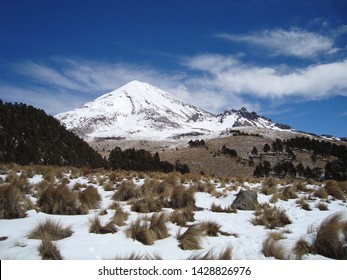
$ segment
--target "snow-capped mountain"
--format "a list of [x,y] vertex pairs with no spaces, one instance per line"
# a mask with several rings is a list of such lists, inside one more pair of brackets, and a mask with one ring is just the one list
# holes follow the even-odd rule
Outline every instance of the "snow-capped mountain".
[[101,96],[93,101],[89,102],[74,110],[54,116],[63,123],[68,129],[73,131],[85,139],[108,138],[146,139],[157,140],[177,138],[184,136],[194,136],[209,135],[213,133],[220,132],[233,127],[249,126],[281,129],[279,125],[266,118],[260,117],[254,112],[250,113],[244,108],[240,110],[231,110],[217,116],[195,106],[186,103],[178,99],[171,94],[149,84],[137,81],[133,81],[116,90]]
[[226,110],[224,113],[217,116],[218,123],[226,124],[226,126],[237,127],[243,127],[247,126],[274,129],[283,129],[287,130],[292,128],[287,125],[274,122],[267,118],[259,116],[256,112],[248,112],[246,108],[242,107],[239,111],[234,109],[230,110]]

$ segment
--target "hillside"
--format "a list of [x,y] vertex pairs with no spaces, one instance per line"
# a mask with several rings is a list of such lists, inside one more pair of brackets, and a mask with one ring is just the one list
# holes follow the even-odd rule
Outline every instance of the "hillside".
[[[161,159],[173,164],[178,160],[182,163],[188,165],[191,172],[198,173],[212,174],[220,176],[239,176],[252,177],[256,175],[262,177],[267,174],[254,174],[257,166],[270,163],[272,171],[266,176],[322,179],[325,175],[327,164],[330,171],[332,162],[334,170],[339,170],[340,174],[333,174],[334,179],[345,180],[347,175],[347,143],[343,141],[324,138],[290,130],[275,130],[263,128],[246,127],[232,129],[216,138],[203,138],[196,137],[167,141],[158,141],[113,139],[89,142],[93,147],[103,155],[107,157],[112,149],[117,146],[124,148],[134,147],[147,150],[153,153],[158,152]],[[294,139],[302,139],[310,139],[317,148],[296,146],[290,145],[286,147],[285,142]],[[296,170],[299,164],[299,171],[294,174],[286,171],[292,164]],[[276,141],[282,141],[282,149],[276,151]],[[205,145],[190,145],[189,142],[198,142],[203,140]],[[236,151],[236,156],[231,156],[227,149]],[[265,144],[269,146],[269,150],[264,151]],[[303,174],[301,164],[307,172]],[[223,153],[223,145],[226,149],[226,153]]]
[[100,167],[105,165],[104,159],[83,140],[70,131],[69,131],[53,117],[48,115],[42,110],[23,104],[19,104],[3,103],[0,99],[0,162],[13,162],[24,165],[33,164],[58,165],[88,166],[95,167]]

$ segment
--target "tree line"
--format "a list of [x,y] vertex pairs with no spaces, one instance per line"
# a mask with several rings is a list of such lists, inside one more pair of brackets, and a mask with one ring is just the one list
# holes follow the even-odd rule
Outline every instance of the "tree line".
[[[286,176],[317,179],[324,179],[347,180],[347,147],[344,145],[338,145],[325,140],[321,141],[307,137],[296,137],[284,141],[277,139],[271,143],[271,147],[268,143],[264,145],[263,150],[265,154],[270,152],[278,154],[285,152],[288,156],[287,159],[277,163],[273,166],[267,161],[263,161],[259,164],[256,167],[253,174],[256,177],[265,177],[272,175],[279,177],[286,177]],[[307,165],[306,167],[301,163],[294,165],[293,162],[296,158],[295,151],[306,151],[312,153],[311,160],[316,161],[317,157],[334,157],[335,159],[326,163],[324,169],[317,167],[312,168]]]
[[108,160],[109,167],[112,169],[118,169],[140,171],[158,171],[166,173],[176,171],[183,173],[188,173],[190,172],[189,168],[187,164],[182,164],[178,161],[176,161],[175,166],[167,161],[161,161],[157,151],[153,156],[150,152],[143,149],[136,150],[135,148],[132,148],[124,150],[116,146],[110,153]]
[[94,150],[83,140],[73,133],[69,131],[57,120],[53,117],[48,115],[42,110],[20,103],[4,103],[0,99],[0,162],[12,162],[24,165],[34,164],[55,165],[70,165],[79,167],[88,165],[94,168],[106,165],[106,163],[102,156]]

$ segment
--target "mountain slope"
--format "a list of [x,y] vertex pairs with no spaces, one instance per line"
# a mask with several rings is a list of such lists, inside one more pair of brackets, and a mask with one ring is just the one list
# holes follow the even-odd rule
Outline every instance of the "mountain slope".
[[255,112],[249,113],[246,109],[225,111],[223,114],[217,116],[195,106],[186,103],[178,99],[171,94],[149,84],[137,81],[133,81],[116,90],[101,96],[93,101],[89,102],[78,108],[69,112],[59,114],[55,117],[67,126],[66,127],[86,139],[110,138],[113,139],[147,139],[152,140],[175,139],[186,136],[202,136],[207,137],[212,134],[215,136],[232,127],[249,126],[280,129],[280,126],[270,120],[258,116]]
[[45,111],[23,104],[2,103],[0,99],[0,162],[14,162],[20,164],[38,164],[63,165],[102,167],[105,163],[103,158],[84,141],[70,131],[66,130],[54,117],[46,115]]

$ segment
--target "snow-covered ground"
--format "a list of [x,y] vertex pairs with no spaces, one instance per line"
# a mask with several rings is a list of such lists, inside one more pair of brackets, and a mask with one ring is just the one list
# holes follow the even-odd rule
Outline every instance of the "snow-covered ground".
[[[97,260],[111,259],[117,257],[126,257],[133,253],[155,255],[167,260],[178,259],[186,259],[193,255],[202,254],[212,250],[216,254],[226,249],[229,245],[232,249],[232,258],[252,260],[275,259],[271,257],[265,257],[262,251],[264,241],[270,232],[281,232],[283,236],[279,243],[285,250],[289,258],[294,258],[292,251],[297,241],[302,238],[309,243],[316,237],[316,230],[325,218],[335,213],[343,213],[347,217],[346,201],[334,199],[330,196],[324,201],[328,207],[328,211],[321,211],[316,206],[322,200],[314,197],[304,192],[298,192],[299,198],[286,201],[280,199],[274,204],[270,202],[274,195],[266,195],[260,192],[262,182],[224,182],[218,179],[205,179],[204,183],[214,184],[216,192],[212,194],[205,192],[195,192],[194,197],[199,210],[194,212],[195,221],[187,224],[197,224],[208,221],[213,221],[221,225],[220,231],[231,233],[229,237],[221,234],[215,237],[201,236],[202,250],[182,250],[177,239],[177,233],[185,231],[187,227],[181,227],[169,221],[166,224],[170,236],[164,239],[155,241],[153,245],[144,245],[138,241],[127,237],[125,233],[131,223],[140,217],[150,217],[153,213],[139,213],[131,211],[131,205],[126,201],[118,203],[123,210],[130,213],[125,225],[117,228],[117,233],[97,234],[89,233],[90,219],[96,215],[105,223],[113,217],[116,211],[107,208],[115,202],[112,198],[116,190],[105,190],[105,184],[117,186],[117,183],[111,183],[108,176],[90,174],[87,178],[82,176],[74,179],[70,179],[68,185],[71,188],[77,183],[95,187],[98,191],[102,198],[100,209],[91,210],[85,215],[51,215],[33,209],[26,212],[27,217],[16,219],[0,219],[0,237],[8,237],[0,242],[0,259],[41,259],[38,250],[42,240],[29,239],[28,234],[41,222],[51,219],[65,226],[71,226],[73,234],[69,237],[54,242],[58,247],[63,259],[86,259]],[[213,203],[226,207],[230,206],[241,188],[256,190],[258,194],[258,200],[260,204],[268,202],[272,206],[284,210],[292,222],[284,227],[273,229],[267,229],[263,226],[254,225],[250,222],[255,216],[255,211],[245,211],[239,210],[235,213],[219,213],[210,211]],[[297,200],[305,195],[312,211],[305,211],[297,204]],[[35,175],[28,180],[33,186],[43,180],[43,175]],[[144,183],[145,179],[127,177],[132,180],[139,189]],[[326,259],[325,256],[309,254],[303,256],[302,259]],[[168,207],[161,210],[169,216],[174,210]],[[188,188],[197,182],[187,181],[183,185]],[[307,185],[308,189],[319,189],[319,185]],[[2,174],[0,181],[5,181],[7,174]],[[101,215],[102,209],[107,209],[107,214]],[[32,201],[35,205],[37,198],[31,197]],[[69,178],[70,173],[64,173],[65,178]],[[284,188],[284,185],[278,185],[277,188]],[[102,178],[102,184],[97,183]]]

